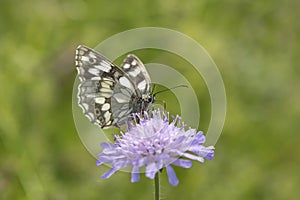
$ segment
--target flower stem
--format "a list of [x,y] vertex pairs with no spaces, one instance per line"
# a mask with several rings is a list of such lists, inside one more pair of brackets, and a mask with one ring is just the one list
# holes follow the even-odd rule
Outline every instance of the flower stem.
[[159,176],[159,172],[157,172],[155,176],[154,182],[155,192],[154,191],[155,198],[153,199],[157,200],[160,200],[160,183]]

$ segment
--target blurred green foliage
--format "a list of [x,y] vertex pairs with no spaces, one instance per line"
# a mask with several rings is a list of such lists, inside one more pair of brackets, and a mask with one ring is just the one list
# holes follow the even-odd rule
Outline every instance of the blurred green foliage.
[[[300,1],[296,0],[280,1],[246,1],[232,0],[226,1],[210,0],[184,2],[167,0],[137,1],[88,1],[78,0],[70,1],[54,0],[48,1],[30,0],[24,1],[10,0],[1,0],[0,5],[0,57],[1,61],[0,74],[0,199],[153,199],[153,182],[144,176],[139,183],[131,184],[129,174],[119,173],[106,180],[99,178],[107,167],[96,167],[94,158],[86,151],[77,134],[72,117],[72,88],[76,73],[74,67],[74,51],[77,45],[84,44],[93,47],[103,40],[119,32],[136,27],[155,26],[170,28],[189,35],[205,47],[218,66],[225,84],[228,102],[226,123],[221,137],[216,146],[216,155],[213,161],[202,164],[194,163],[193,168],[187,170],[176,168],[180,184],[175,189],[168,184],[164,172],[162,176],[162,198],[167,199],[273,199],[300,199],[300,144],[300,103],[300,67],[300,34],[299,15]],[[200,101],[202,121],[200,127],[205,131],[209,123],[210,111],[209,95],[205,86],[199,86],[195,83]],[[170,65],[177,63],[176,56],[171,56],[164,52],[150,53],[142,50],[135,52],[147,61],[166,61]],[[165,94],[168,102],[173,106],[172,96]]]

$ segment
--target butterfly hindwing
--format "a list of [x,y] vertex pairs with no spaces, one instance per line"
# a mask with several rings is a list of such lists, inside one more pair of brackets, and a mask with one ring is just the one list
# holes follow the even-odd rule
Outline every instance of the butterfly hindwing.
[[[76,53],[75,61],[76,67],[78,71],[80,82],[78,89],[78,104],[82,109],[85,115],[91,122],[96,124],[103,128],[109,127],[118,123],[117,118],[113,113],[112,104],[117,99],[113,96],[117,94],[115,90],[123,88],[123,90],[126,90],[129,95],[134,95],[134,87],[125,73],[119,68],[115,65],[109,60],[95,51],[87,47],[81,45],[77,48]],[[122,104],[129,104],[130,99],[123,99]]]
[[127,56],[122,65],[122,69],[113,64],[110,60],[106,58],[94,50],[81,45],[77,47],[76,52],[75,62],[80,82],[78,89],[78,103],[86,117],[93,123],[97,124],[102,128],[107,128],[113,126],[120,126],[126,122],[131,114],[135,112],[139,112],[147,108],[148,104],[145,100],[150,94],[151,87],[150,82],[150,78],[144,66],[140,60],[133,55]]

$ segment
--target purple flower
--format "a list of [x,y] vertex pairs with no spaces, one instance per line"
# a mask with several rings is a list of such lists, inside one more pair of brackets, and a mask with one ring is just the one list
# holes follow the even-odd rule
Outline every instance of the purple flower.
[[214,155],[214,147],[210,146],[206,147],[202,145],[205,141],[205,137],[201,131],[198,132],[194,129],[185,130],[184,122],[182,123],[179,116],[176,116],[173,120],[169,120],[169,116],[165,112],[159,111],[154,111],[146,112],[141,116],[135,113],[135,123],[130,123],[131,126],[127,132],[123,133],[121,131],[121,136],[116,136],[116,143],[101,143],[103,150],[99,155],[96,165],[109,164],[113,167],[109,171],[102,175],[102,178],[108,178],[117,171],[128,166],[132,166],[131,171],[131,182],[138,182],[140,178],[140,170],[145,166],[145,174],[147,178],[154,179],[156,173],[165,168],[168,176],[169,183],[174,186],[175,186],[179,183],[172,165],[184,168],[189,168],[193,165],[191,160],[195,160],[200,162],[204,162],[204,158],[211,160]]

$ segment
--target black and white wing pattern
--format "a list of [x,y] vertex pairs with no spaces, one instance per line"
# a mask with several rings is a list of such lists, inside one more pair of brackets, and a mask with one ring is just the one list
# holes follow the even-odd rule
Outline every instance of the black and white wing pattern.
[[132,81],[136,89],[137,88],[143,97],[144,94],[145,95],[147,95],[151,93],[151,80],[147,71],[144,65],[135,55],[131,54],[129,54],[125,59],[121,67],[122,67],[123,71],[127,73]]
[[85,46],[79,45],[76,50],[75,63],[77,69],[80,82],[78,89],[78,103],[86,117],[93,123],[98,125],[102,128],[107,128],[113,126],[119,127],[127,121],[129,116],[133,113],[140,112],[147,109],[148,105],[153,102],[154,99],[150,93],[151,89],[150,79],[145,67],[139,59],[133,55],[130,55],[125,59],[121,69],[115,65],[109,60],[94,50]]

